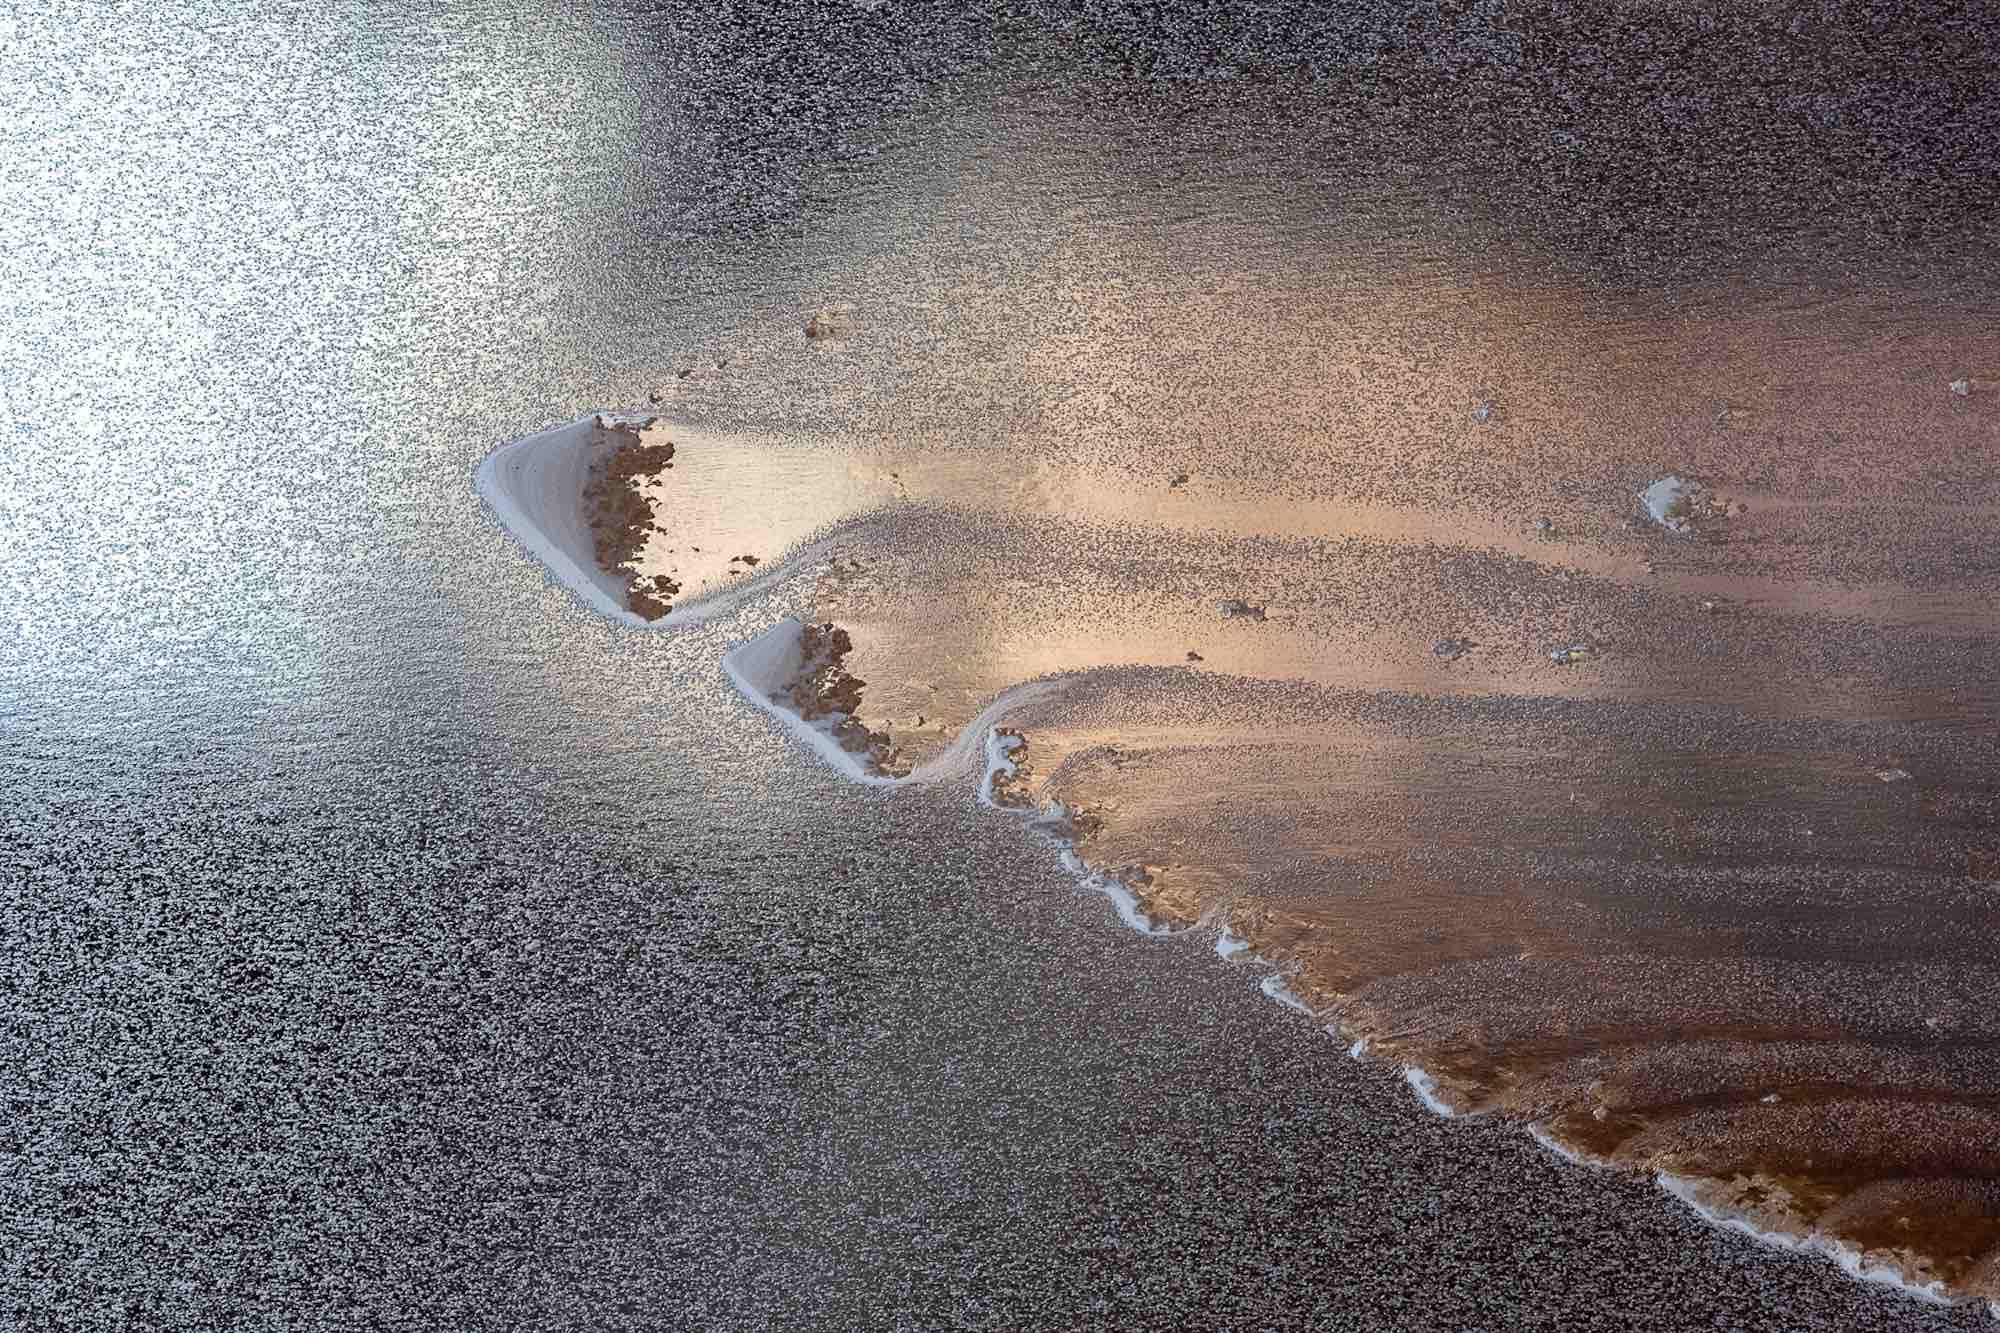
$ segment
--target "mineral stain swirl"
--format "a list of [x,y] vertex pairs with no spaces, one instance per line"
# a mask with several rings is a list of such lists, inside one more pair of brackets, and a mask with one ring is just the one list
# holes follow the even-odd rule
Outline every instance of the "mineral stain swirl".
[[[1569,298],[1578,343],[1646,348],[1646,356],[1515,362],[1509,397],[1424,395],[1392,371],[1348,385],[1278,368],[1284,328],[1247,347],[1227,316],[1170,331],[1264,368],[1232,448],[1217,447],[1220,405],[1094,423],[1039,419],[979,449],[940,451],[890,433],[722,436],[686,423],[578,423],[508,447],[552,461],[568,448],[595,459],[579,502],[552,463],[494,502],[511,525],[563,531],[565,504],[586,507],[596,572],[625,580],[628,611],[662,628],[779,590],[795,620],[772,630],[791,675],[744,686],[800,727],[832,739],[856,778],[911,781],[984,746],[983,796],[1000,811],[1029,814],[1134,923],[1207,937],[1362,1057],[1394,1062],[1440,1114],[1503,1117],[1576,1162],[1645,1174],[1706,1216],[1936,1302],[2000,1301],[2000,627],[1993,396],[1950,366],[2000,362],[1990,323],[1927,324],[1874,293],[1798,309],[1738,300],[1701,327]],[[757,350],[761,374],[836,344],[796,325]],[[1408,480],[1420,468],[1463,478],[1447,497]],[[1066,431],[1103,439],[1127,437],[1093,457],[1066,447]],[[1549,337],[1546,313],[1509,337]]]

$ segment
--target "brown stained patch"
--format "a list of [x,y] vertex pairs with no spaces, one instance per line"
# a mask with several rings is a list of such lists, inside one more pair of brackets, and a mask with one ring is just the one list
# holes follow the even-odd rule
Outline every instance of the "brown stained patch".
[[1655,1122],[1630,1112],[1571,1112],[1544,1122],[1542,1130],[1562,1146],[1611,1166],[1647,1171],[1662,1170],[1691,1182],[1698,1202],[1726,1217],[1738,1218],[1764,1231],[1801,1238],[1814,1235],[1844,1244],[1918,1282],[1939,1282],[1958,1290],[2000,1249],[2000,1179],[1885,1176],[1865,1165],[1828,1164],[1806,1148],[1753,1155],[1707,1152],[1659,1154],[1631,1148]]
[[1647,1123],[1638,1116],[1606,1110],[1603,1114],[1578,1110],[1569,1112],[1542,1123],[1543,1132],[1566,1148],[1583,1156],[1608,1162],[1614,1160],[1620,1147],[1645,1129]]
[[800,633],[802,665],[786,696],[790,706],[800,717],[812,723],[836,718],[831,732],[843,749],[862,758],[869,771],[884,776],[905,776],[911,769],[886,731],[872,730],[858,719],[865,681],[851,675],[843,665],[853,646],[847,631],[831,623],[803,626]]
[[[1589,1068],[1599,1053],[1638,1049],[1659,1036],[1649,1025],[1592,1024],[1563,1038],[1508,1041],[1476,1021],[1439,1031],[1431,1022],[1399,1025],[1398,1011],[1371,1009],[1365,993],[1335,1008],[1348,1035],[1367,1035],[1376,1058],[1408,1060],[1426,1070],[1446,1100],[1468,1111],[1486,1111],[1514,1121],[1534,1121],[1555,1143],[1608,1167],[1638,1172],[1661,1170],[1692,1181],[1702,1205],[1768,1232],[1842,1242],[1917,1283],[1938,1282],[1957,1294],[1973,1293],[2000,1245],[2000,1142],[1983,1151],[1958,1136],[1963,1151],[1934,1156],[1916,1145],[1901,1155],[1876,1129],[1855,1127],[1853,1141],[1828,1135],[1855,1122],[1855,1112],[1841,1111],[1822,1129],[1752,1135],[1736,1129],[1696,1147],[1702,1136],[1674,1148],[1676,1127],[1715,1111],[1761,1117],[1889,1099],[1922,1120],[1927,1108],[1973,1114],[1996,1099],[1959,1087],[1927,1090],[1795,1077],[1779,1087],[1726,1088],[1661,1104],[1622,1086],[1612,1077],[1565,1085],[1557,1075],[1567,1067]],[[1231,913],[1231,928],[1262,956],[1302,967],[1289,984],[1301,995],[1336,995],[1340,961],[1323,953],[1315,914],[1256,907]],[[1829,1041],[1837,1035],[1734,1024],[1674,1033],[1676,1041],[1733,1041],[1751,1047],[1782,1041]],[[1943,1172],[1937,1179],[1903,1180],[1910,1173]]]
[[655,526],[655,504],[642,493],[641,484],[671,466],[675,446],[669,441],[646,442],[660,421],[654,417],[636,425],[609,420],[600,415],[596,423],[598,430],[618,442],[610,453],[593,465],[583,489],[585,511],[598,568],[625,580],[627,609],[647,620],[659,619],[671,611],[671,596],[680,590],[678,582],[659,574],[643,581],[633,566]]
[[1884,1181],[1858,1188],[1821,1219],[1820,1230],[1867,1252],[1881,1251],[1913,1257],[1938,1279],[1951,1284],[1961,1283],[2000,1242],[2000,1182],[1981,1182],[1972,1186],[1956,1181]]
[[1871,1263],[1891,1266],[1907,1278],[1960,1290],[2000,1244],[2000,1181],[1914,1178],[1879,1178],[1861,1172],[1819,1169],[1795,1155],[1738,1161],[1719,1168],[1708,1163],[1688,1174],[1697,1181],[1697,1196],[1705,1205],[1768,1231],[1799,1237],[1815,1235],[1861,1251]]
[[1960,1287],[2000,1245],[2000,1181],[1878,1179],[1861,1173],[1816,1169],[1798,1156],[1718,1163],[1634,1158],[1622,1151],[1649,1126],[1647,1121],[1632,1114],[1572,1112],[1542,1123],[1542,1132],[1564,1148],[1605,1166],[1668,1171],[1692,1182],[1697,1200],[1726,1217],[1738,1218],[1764,1231],[1800,1238],[1815,1235],[1847,1245],[1917,1281]]

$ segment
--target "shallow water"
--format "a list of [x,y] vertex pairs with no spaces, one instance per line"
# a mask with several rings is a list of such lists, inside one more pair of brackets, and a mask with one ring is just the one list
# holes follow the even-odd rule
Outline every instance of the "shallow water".
[[[1993,398],[1943,386],[1995,372],[1980,192],[1996,142],[1977,88],[1955,93],[1980,39],[1762,27],[1754,14],[1677,45],[1658,101],[1570,61],[1550,19],[1501,34],[1400,17],[1317,29],[1279,17],[1012,19],[857,5],[835,43],[787,10],[696,19],[619,7],[527,13],[468,5],[425,16],[194,8],[16,17],[6,46],[5,443],[0,445],[8,1025],[8,1317],[21,1327],[1320,1326],[1942,1327],[1962,1322],[1711,1229],[1646,1183],[1568,1167],[1504,1125],[1431,1118],[1387,1066],[1358,1063],[1198,939],[1141,941],[1061,868],[1049,843],[950,785],[873,793],[844,785],[728,687],[722,654],[794,611],[850,625],[870,705],[919,752],[1019,680],[1099,668],[1024,728],[1035,779],[1104,819],[1094,860],[1159,865],[1162,911],[1226,909],[1273,955],[1339,944],[1341,990],[1378,978],[1377,1013],[1449,1016],[1468,1080],[1496,1050],[1531,1055],[1547,1109],[1569,1106],[1590,1051],[1616,1059],[1630,1099],[1768,1084],[1932,1089],[1936,1141],[1964,1149],[1988,1073],[1992,895],[1968,874],[1991,840]],[[647,406],[767,451],[729,496],[827,524],[842,560],[690,631],[640,635],[597,619],[511,544],[469,485],[491,446],[599,406]],[[1750,507],[1692,543],[1635,526],[1638,489],[1673,470]],[[1641,1061],[1591,1014],[1606,958],[1632,1030],[1684,1038]],[[1732,1026],[1753,1001],[1814,1042],[1740,1059]],[[1656,1132],[1735,1143],[1727,1095]],[[1628,76],[1676,43],[1628,27],[1601,49]],[[1427,98],[1465,60],[1488,98]],[[1759,52],[1817,51],[1813,74],[1771,75]],[[1568,669],[1545,657],[1583,634],[1606,652]],[[1847,1115],[1862,1145],[1922,1138]]]

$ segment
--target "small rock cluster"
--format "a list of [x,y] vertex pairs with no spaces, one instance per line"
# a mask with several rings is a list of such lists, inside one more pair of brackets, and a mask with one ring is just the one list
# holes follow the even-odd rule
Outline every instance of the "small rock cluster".
[[1261,604],[1251,604],[1239,599],[1231,599],[1219,603],[1219,610],[1224,619],[1245,619],[1261,622],[1267,620],[1267,608]]

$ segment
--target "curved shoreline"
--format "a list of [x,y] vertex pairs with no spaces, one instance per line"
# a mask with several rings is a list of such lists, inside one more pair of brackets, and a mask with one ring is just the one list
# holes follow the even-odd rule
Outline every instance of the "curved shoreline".
[[[1014,752],[1024,745],[1020,735],[999,728],[1009,713],[1055,692],[1055,681],[1031,681],[1000,694],[943,753],[907,776],[898,778],[869,773],[855,755],[840,748],[828,731],[776,702],[802,662],[796,645],[802,622],[789,618],[724,656],[724,670],[746,698],[776,719],[852,781],[887,787],[938,782],[967,773],[975,748],[985,756],[975,795],[986,808],[1029,821],[1058,847],[1060,860],[1082,886],[1109,898],[1119,919],[1134,932],[1154,938],[1182,935],[1203,927],[1177,927],[1153,919],[1126,885],[1083,861],[1068,836],[1067,811],[1058,803],[1053,808],[1003,803],[995,797],[995,780],[1015,774]],[[1921,1279],[1842,1240],[1813,1230],[1797,1234],[1758,1227],[1749,1219],[1701,1200],[1702,1180],[1659,1169],[1638,1168],[1652,1175],[1658,1188],[1710,1224],[1786,1252],[1823,1257],[1855,1281],[1888,1287],[1924,1303],[1944,1307],[1972,1304],[1981,1298],[1953,1293],[1941,1281]],[[1271,969],[1258,983],[1267,999],[1317,1022],[1357,1060],[1370,1059],[1369,1038],[1352,1036],[1289,988],[1283,966],[1254,952],[1249,943],[1221,929],[1214,946],[1218,956]],[[1452,1106],[1431,1073],[1417,1064],[1398,1062],[1402,1080],[1425,1109],[1446,1120],[1480,1113]],[[1556,1156],[1579,1167],[1626,1172],[1633,1171],[1566,1145],[1539,1122],[1524,1126],[1527,1136]],[[2000,1319],[2000,1307],[1990,1304],[1995,1319]]]
[[1680,1202],[1714,1226],[1742,1233],[1765,1245],[1792,1253],[1816,1254],[1827,1258],[1855,1281],[1886,1286],[1926,1303],[1943,1307],[1971,1303],[1973,1297],[1955,1298],[1940,1281],[1919,1281],[1888,1265],[1870,1262],[1865,1252],[1849,1244],[1815,1231],[1802,1236],[1760,1228],[1746,1218],[1706,1204],[1699,1197],[1700,1181],[1659,1170],[1654,1176],[1659,1189]]
[[[942,751],[906,775],[892,776],[869,771],[858,755],[841,747],[825,723],[841,716],[810,722],[772,697],[791,686],[805,662],[797,641],[805,625],[795,617],[785,617],[770,629],[730,650],[720,661],[725,674],[747,700],[772,717],[848,779],[865,785],[887,787],[933,784],[973,772],[975,755],[986,753],[989,765],[982,780],[982,793],[991,779],[991,732],[1009,712],[1053,694],[1057,686],[1047,681],[1030,681],[1001,693]],[[689,608],[689,623],[700,618],[694,611],[716,614],[705,601]]]
[[626,608],[622,581],[597,568],[591,536],[583,511],[582,492],[591,464],[614,447],[593,437],[601,425],[636,425],[655,418],[657,413],[595,412],[502,444],[488,453],[474,469],[474,488],[510,537],[541,565],[554,582],[576,596],[588,609],[618,625],[639,630],[659,630],[697,624],[727,613],[791,574],[798,563],[824,554],[831,543],[813,540],[776,556],[730,586],[679,603],[666,615],[650,621]]
[[[944,750],[902,777],[875,772],[832,734],[845,715],[809,720],[781,702],[806,665],[799,645],[804,622],[788,617],[725,653],[720,664],[734,688],[849,780],[875,787],[932,784],[978,774],[976,798],[983,806],[1029,820],[1057,846],[1061,862],[1083,886],[1106,896],[1125,925],[1151,938],[1185,934],[1208,925],[1176,926],[1153,919],[1127,885],[1082,860],[1071,838],[1066,809],[996,800],[995,780],[1013,775],[1020,736],[1000,729],[1012,714],[1061,690],[1057,679],[1030,680],[999,692]],[[699,623],[734,609],[751,596],[797,573],[800,563],[826,550],[828,541],[808,542],[770,561],[750,579],[703,595],[651,622],[625,608],[614,591],[616,580],[594,570],[589,532],[582,515],[581,489],[595,450],[606,447],[593,436],[599,424],[645,421],[646,414],[595,413],[501,446],[479,463],[475,487],[507,530],[553,577],[594,611],[628,628],[659,629]],[[1774,1231],[1699,1197],[1706,1178],[1675,1175],[1666,1169],[1638,1168],[1652,1175],[1659,1189],[1709,1223],[1787,1252],[1819,1255],[1855,1281],[1886,1286],[1929,1304],[1947,1307],[1977,1303],[1982,1296],[1953,1292],[1941,1281],[1924,1279],[1818,1230]],[[1347,1044],[1351,1035],[1288,989],[1283,964],[1267,959],[1223,928],[1214,946],[1224,960],[1245,959],[1271,970],[1258,983],[1267,997],[1324,1025],[1327,1034]],[[1427,1109],[1446,1119],[1481,1113],[1451,1106],[1428,1070],[1398,1061],[1402,1079]],[[1572,1164],[1628,1172],[1634,1170],[1566,1145],[1539,1122],[1523,1127],[1538,1144]],[[1358,1061],[1372,1052],[1366,1035],[1352,1038],[1348,1053]],[[2000,1302],[1987,1297],[1989,1311],[2000,1320]]]
[[491,508],[505,530],[545,567],[556,582],[578,596],[589,609],[620,624],[643,628],[650,623],[624,607],[622,588],[612,576],[597,569],[583,516],[582,491],[594,453],[601,448],[592,437],[598,420],[624,420],[615,414],[591,414],[499,446],[481,461],[474,473],[475,490]]

